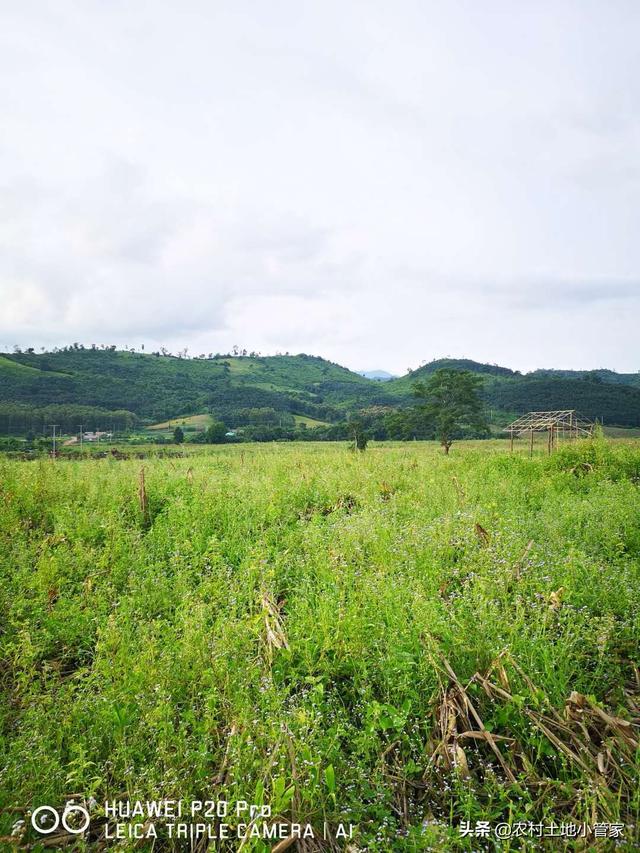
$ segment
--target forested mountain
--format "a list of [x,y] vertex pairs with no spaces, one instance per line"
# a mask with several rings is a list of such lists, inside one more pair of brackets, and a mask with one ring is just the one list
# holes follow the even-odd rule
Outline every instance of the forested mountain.
[[19,352],[0,354],[0,431],[21,434],[55,422],[69,431],[81,424],[91,427],[114,425],[119,431],[179,416],[207,412],[229,425],[247,422],[247,411],[301,416],[338,424],[357,412],[368,412],[379,418],[415,405],[412,385],[442,367],[473,371],[483,377],[482,395],[496,422],[532,409],[575,408],[588,417],[621,426],[640,426],[640,382],[637,374],[617,374],[610,371],[538,371],[523,375],[508,368],[466,360],[440,359],[400,377],[380,383],[317,356],[295,355],[262,356],[237,354],[190,358],[158,353],[150,354],[106,348],[84,348],[78,344],[51,352]]
[[398,382],[413,381],[419,378],[424,378],[429,375],[440,369],[447,368],[459,370],[465,370],[479,374],[513,378],[522,375],[518,372],[506,367],[492,364],[480,363],[470,359],[463,359],[441,358],[428,363],[400,378]]
[[530,376],[537,378],[553,378],[576,379],[583,379],[596,382],[605,382],[619,384],[629,385],[640,388],[640,372],[631,374],[620,374],[608,369],[599,369],[587,371],[579,371],[552,369],[541,369],[533,372]]
[[489,381],[485,383],[483,394],[488,406],[499,411],[518,413],[533,411],[573,408],[588,418],[609,425],[640,426],[640,388],[620,383],[594,382],[582,379],[540,377],[534,374],[524,376],[515,381]]

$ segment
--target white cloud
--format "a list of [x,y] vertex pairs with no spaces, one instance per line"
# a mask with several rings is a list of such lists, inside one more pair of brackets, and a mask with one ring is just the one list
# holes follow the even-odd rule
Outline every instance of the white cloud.
[[192,352],[218,350],[237,342],[250,348],[315,352],[356,367],[385,367],[397,371],[441,354],[466,355],[525,369],[543,365],[637,369],[640,265],[637,218],[640,195],[640,63],[636,47],[640,8],[634,3],[541,2],[536,4],[440,2],[275,3],[227,2],[36,2],[23,0],[4,10],[0,43],[0,299],[0,344],[52,345],[74,340],[190,347]]

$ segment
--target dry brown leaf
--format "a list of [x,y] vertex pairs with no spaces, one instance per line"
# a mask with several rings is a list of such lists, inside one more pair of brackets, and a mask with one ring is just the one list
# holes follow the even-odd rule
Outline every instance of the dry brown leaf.
[[486,530],[482,525],[476,522],[474,527],[476,535],[483,545],[488,545],[490,541],[490,537],[488,532]]
[[452,748],[453,766],[465,776],[470,776],[470,771],[464,750],[456,743]]
[[561,607],[562,603],[562,597],[564,593],[564,587],[560,587],[559,589],[551,593],[548,600],[550,609],[557,611]]
[[493,733],[489,734],[489,732],[480,730],[481,731],[467,731],[458,735],[458,739],[466,738],[478,740],[483,740],[488,742],[490,737],[497,742],[499,741],[513,744],[516,743],[515,739],[509,737],[497,735]]

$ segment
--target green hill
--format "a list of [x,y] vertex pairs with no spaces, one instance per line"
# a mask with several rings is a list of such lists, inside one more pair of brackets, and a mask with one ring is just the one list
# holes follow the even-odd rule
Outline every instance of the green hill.
[[575,379],[582,379],[588,381],[601,382],[628,385],[633,387],[640,388],[640,372],[631,374],[620,374],[608,369],[599,369],[588,371],[580,371],[549,369],[541,369],[533,372],[530,376],[537,378],[552,378]]
[[575,408],[588,418],[620,426],[640,426],[640,376],[636,374],[619,374],[608,370],[586,371],[540,370],[525,375],[501,366],[480,363],[466,359],[440,359],[427,364],[405,376],[385,384],[385,390],[401,399],[411,393],[412,385],[419,380],[423,380],[440,368],[468,370],[481,376],[484,380],[482,394],[488,408],[498,415],[497,421],[506,421],[511,416],[533,410],[545,410]]
[[485,383],[483,394],[488,406],[499,411],[522,413],[529,411],[561,409],[575,409],[590,419],[618,426],[640,426],[640,389],[619,383],[598,383],[577,379],[557,377],[542,377],[532,374],[509,381],[491,380]]
[[410,372],[404,376],[385,382],[385,391],[396,396],[402,396],[412,393],[412,387],[415,382],[425,380],[433,373],[440,369],[446,368],[460,370],[464,370],[479,374],[486,378],[491,376],[505,378],[514,378],[520,376],[519,373],[508,368],[490,364],[484,364],[468,359],[457,359],[443,358],[428,363]]
[[640,385],[636,374],[616,374],[611,371],[537,371],[524,375],[509,368],[462,359],[436,360],[402,377],[379,383],[317,356],[303,354],[265,357],[255,355],[190,358],[76,346],[39,354],[34,352],[0,353],[0,431],[17,434],[41,430],[45,424],[57,423],[61,430],[76,430],[81,423],[88,428],[109,425],[123,429],[208,413],[230,425],[309,422],[338,423],[355,411],[384,412],[414,405],[413,384],[442,367],[469,370],[483,377],[483,396],[496,422],[531,409],[576,408],[588,417],[619,426],[640,426]]
[[[99,408],[104,423],[104,413],[126,410],[136,421],[157,422],[200,412],[212,412],[229,424],[243,419],[244,410],[269,409],[307,417],[314,420],[333,422],[343,420],[348,407],[368,404],[376,398],[379,385],[347,369],[319,357],[305,355],[264,357],[250,356],[187,359],[167,355],[135,353],[113,349],[83,348],[78,346],[44,354],[28,353],[3,354],[0,358],[0,429],[6,432],[29,429],[29,409],[36,411],[36,421],[65,420],[64,409],[74,420],[76,406]],[[86,424],[87,412],[81,413]]]

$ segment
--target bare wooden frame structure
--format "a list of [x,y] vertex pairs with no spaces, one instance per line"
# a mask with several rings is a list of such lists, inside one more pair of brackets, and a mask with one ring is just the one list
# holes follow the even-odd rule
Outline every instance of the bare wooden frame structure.
[[554,450],[560,438],[574,440],[580,437],[592,437],[595,424],[574,410],[562,410],[530,412],[520,417],[503,429],[510,434],[510,448],[513,452],[514,436],[521,437],[529,434],[530,440],[530,456],[533,452],[535,432],[548,432],[547,442],[549,455]]

